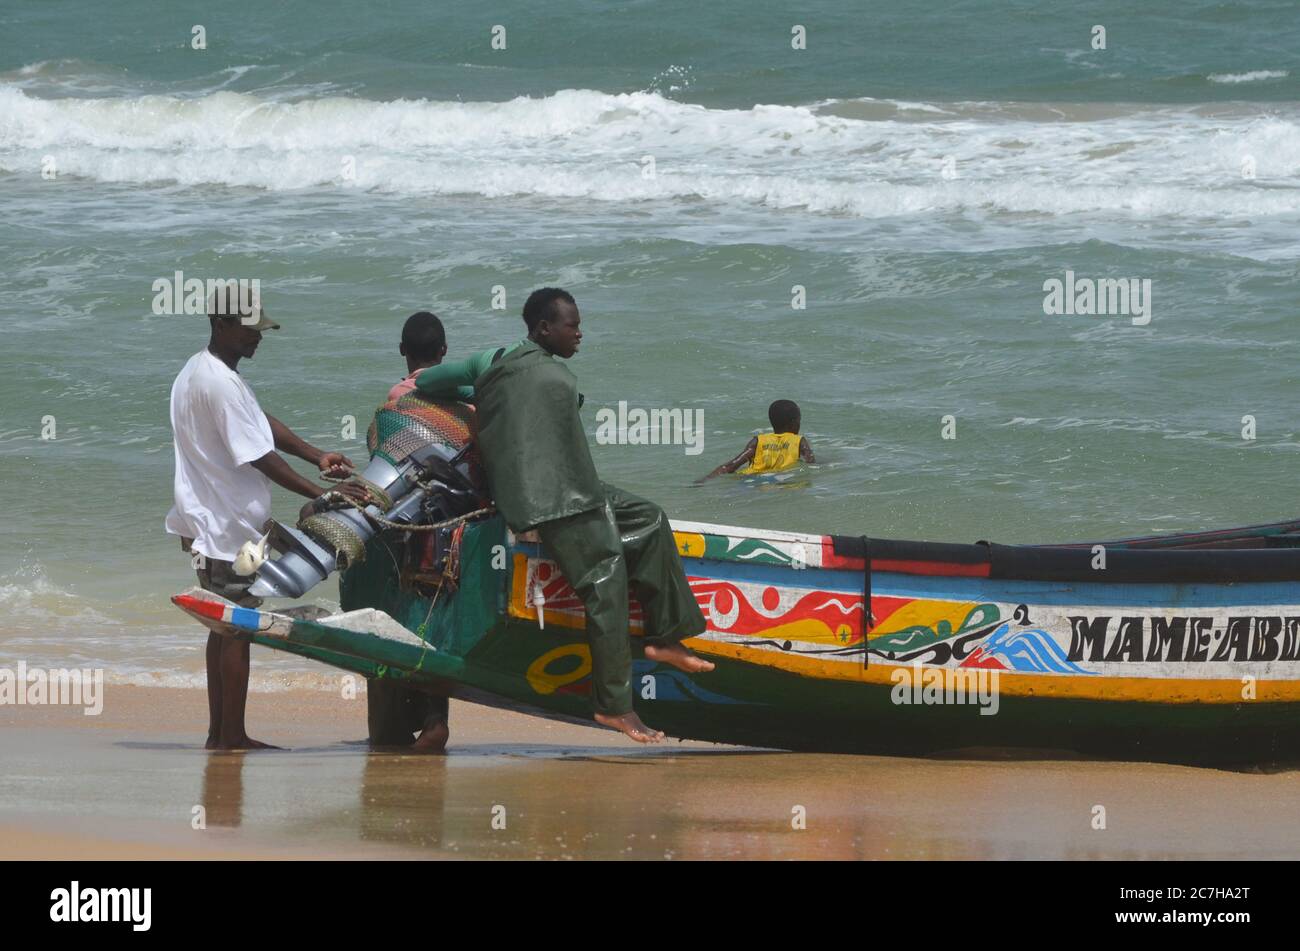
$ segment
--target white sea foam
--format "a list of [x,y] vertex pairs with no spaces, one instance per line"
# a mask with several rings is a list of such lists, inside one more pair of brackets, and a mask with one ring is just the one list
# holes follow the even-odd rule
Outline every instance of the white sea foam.
[[[0,585],[0,656],[23,660],[32,666],[54,667],[103,668],[108,682],[177,687],[203,686],[205,629],[182,615],[162,597],[141,596],[109,599],[89,597],[53,581],[41,563],[28,560]],[[279,653],[261,652],[255,689],[267,691],[291,689],[337,689],[343,674],[305,659]],[[328,600],[322,606],[337,607]]]
[[[931,104],[869,100],[728,110],[672,101],[652,92],[612,95],[583,89],[503,102],[376,101],[339,97],[285,102],[225,91],[197,97],[142,96],[100,99],[45,99],[0,83],[0,170],[36,175],[46,154],[54,158],[60,174],[111,182],[244,186],[275,191],[331,186],[400,194],[567,199],[625,203],[684,200],[870,218],[941,213],[1019,213],[1059,215],[1093,212],[1201,218],[1261,217],[1300,212],[1300,122],[1295,107],[1235,105],[1229,108],[1019,104]],[[1247,158],[1253,163],[1253,178],[1241,173]],[[354,163],[355,177],[344,174],[347,159]]]
[[[342,697],[343,679],[347,672],[318,665],[311,671],[299,670],[267,671],[266,666],[260,659],[250,670],[249,691],[255,693],[276,693],[294,690],[310,690],[337,694]],[[179,689],[206,689],[206,674],[201,671],[160,671],[150,670],[133,672],[106,671],[105,682],[110,685],[122,685]],[[366,688],[366,678],[354,675],[355,697],[364,697]]]
[[1285,78],[1289,76],[1289,70],[1256,70],[1238,74],[1212,74],[1207,77],[1210,82],[1225,84],[1233,84],[1246,83]]
[[23,568],[9,583],[0,584],[0,617],[4,617],[7,633],[21,632],[34,624],[85,625],[116,625],[114,620],[72,592],[53,584],[39,566]]

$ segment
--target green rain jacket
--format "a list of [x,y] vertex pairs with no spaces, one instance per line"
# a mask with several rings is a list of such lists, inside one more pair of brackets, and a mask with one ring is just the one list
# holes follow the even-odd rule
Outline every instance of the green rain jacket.
[[519,533],[540,524],[604,506],[605,495],[595,469],[580,417],[576,377],[557,359],[529,339],[520,344],[476,378],[478,442],[493,499],[510,529]]

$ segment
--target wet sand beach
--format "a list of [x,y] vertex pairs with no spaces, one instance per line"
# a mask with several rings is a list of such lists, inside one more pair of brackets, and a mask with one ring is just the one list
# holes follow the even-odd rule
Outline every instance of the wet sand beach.
[[[1300,773],[1228,772],[1176,766],[1056,759],[925,759],[795,754],[672,741],[656,748],[635,747],[609,732],[452,702],[449,756],[425,757],[367,751],[364,699],[346,700],[325,690],[260,693],[249,698],[253,735],[290,748],[260,753],[209,753],[203,750],[207,700],[201,690],[108,685],[103,714],[88,718],[76,707],[0,706],[0,858],[264,858],[765,859],[1294,858],[1300,855],[1300,828],[1288,819],[1300,805]],[[1095,828],[1098,805],[1105,809],[1105,829]]]

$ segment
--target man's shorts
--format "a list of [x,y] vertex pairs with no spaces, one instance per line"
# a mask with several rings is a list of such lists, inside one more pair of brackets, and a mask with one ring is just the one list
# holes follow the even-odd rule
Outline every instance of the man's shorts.
[[[200,556],[201,566],[195,568],[201,587],[242,607],[253,608],[259,607],[263,603],[263,599],[249,594],[248,589],[255,580],[253,576],[241,576],[234,572],[232,562]],[[191,540],[182,538],[182,549],[189,553]]]

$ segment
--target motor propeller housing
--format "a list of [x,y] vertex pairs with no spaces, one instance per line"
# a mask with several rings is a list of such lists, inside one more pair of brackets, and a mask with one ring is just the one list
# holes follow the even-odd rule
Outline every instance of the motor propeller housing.
[[397,465],[376,454],[359,476],[390,503],[386,509],[372,503],[363,509],[341,508],[314,515],[296,528],[272,521],[268,546],[279,556],[263,562],[248,592],[257,597],[300,598],[336,570],[361,557],[367,543],[383,527],[375,518],[404,525],[436,522],[470,512],[479,504],[468,460],[468,447],[457,451],[438,443],[429,443],[413,451]]

